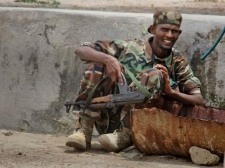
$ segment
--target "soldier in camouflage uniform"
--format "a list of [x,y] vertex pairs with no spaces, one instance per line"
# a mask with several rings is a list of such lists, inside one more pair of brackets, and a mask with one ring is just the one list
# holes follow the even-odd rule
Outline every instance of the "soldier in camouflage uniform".
[[[181,14],[173,11],[166,12],[158,11],[153,15],[153,23],[148,29],[149,33],[153,34],[154,36],[145,41],[135,39],[131,40],[121,40],[97,41],[93,43],[85,43],[76,49],[75,54],[84,62],[89,64],[81,81],[79,95],[75,101],[86,100],[91,90],[103,77],[107,75],[107,77],[97,88],[93,97],[97,97],[115,93],[117,84],[119,81],[123,86],[124,82],[121,76],[121,72],[125,74],[126,80],[132,89],[138,89],[132,82],[131,78],[127,74],[125,69],[129,69],[132,73],[149,92],[152,96],[148,99],[156,99],[160,97],[162,93],[184,104],[197,105],[203,105],[204,101],[200,89],[200,83],[199,78],[195,77],[183,54],[172,48],[181,33],[180,27],[182,19]],[[91,137],[94,124],[100,134],[99,139],[100,143],[109,151],[117,152],[131,145],[132,141],[130,130],[123,125],[121,121],[121,114],[128,113],[130,107],[122,106],[116,109],[97,111],[86,109],[84,113],[90,117],[89,119],[85,117],[78,111],[80,115],[79,120],[77,123],[75,132],[67,138],[66,145],[72,147],[79,149],[86,149],[91,147]]]

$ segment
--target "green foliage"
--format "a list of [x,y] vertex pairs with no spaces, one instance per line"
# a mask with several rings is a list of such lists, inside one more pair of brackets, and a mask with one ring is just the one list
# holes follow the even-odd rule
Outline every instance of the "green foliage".
[[41,0],[43,1],[39,0],[15,0],[15,2],[19,2],[30,3],[35,3],[39,4],[46,5],[53,7],[58,7],[60,4],[60,2],[56,0],[51,0],[45,1]]

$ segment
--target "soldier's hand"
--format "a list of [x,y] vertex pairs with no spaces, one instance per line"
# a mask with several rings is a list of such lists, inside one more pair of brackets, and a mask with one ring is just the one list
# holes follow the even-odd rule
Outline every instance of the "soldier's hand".
[[104,62],[106,66],[106,72],[110,77],[113,83],[114,82],[116,85],[119,81],[121,84],[122,85],[124,85],[124,82],[121,75],[121,72],[124,73],[124,69],[121,64],[116,58],[112,57],[108,58],[110,59],[105,59]]
[[172,91],[172,89],[170,85],[170,79],[167,68],[164,66],[160,64],[158,64],[154,67],[160,70],[161,71],[164,78],[164,82],[163,91],[165,94],[170,95],[170,94]]

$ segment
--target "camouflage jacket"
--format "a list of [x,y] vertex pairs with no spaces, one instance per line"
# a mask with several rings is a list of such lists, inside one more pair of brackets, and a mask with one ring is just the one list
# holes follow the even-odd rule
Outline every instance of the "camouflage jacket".
[[[167,58],[163,59],[157,58],[152,51],[149,41],[153,39],[151,36],[148,41],[139,40],[135,39],[133,40],[124,40],[102,41],[97,41],[93,43],[87,42],[81,45],[85,46],[89,46],[98,51],[103,52],[117,58],[121,63],[125,67],[131,71],[138,79],[139,77],[139,73],[149,68],[153,67],[157,64],[162,64],[167,68],[170,75],[170,82],[171,86],[176,83],[179,87],[180,92],[187,93],[187,94],[194,93],[200,93],[200,82],[198,78],[194,76],[193,72],[190,67],[186,59],[183,54],[178,51],[173,49],[171,53]],[[128,83],[132,82],[128,75],[126,76]],[[87,63],[89,61],[81,60]]]

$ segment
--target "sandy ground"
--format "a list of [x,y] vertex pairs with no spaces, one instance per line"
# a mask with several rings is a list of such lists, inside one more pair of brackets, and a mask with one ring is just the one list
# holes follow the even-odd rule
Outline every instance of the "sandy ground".
[[[198,166],[193,164],[190,159],[170,156],[151,156],[143,155],[137,152],[123,153],[125,152],[117,153],[109,153],[105,150],[102,147],[98,142],[93,136],[92,149],[87,151],[78,151],[64,145],[66,140],[66,136],[45,135],[39,134],[35,134],[5,130],[0,130],[0,168],[68,168],[135,168],[139,167],[144,168],[194,168],[199,167],[203,168],[206,166]],[[220,168],[224,166],[222,162],[218,165],[212,168]]]
[[[118,154],[113,153],[109,153],[103,149],[101,145],[97,142],[95,136],[92,143],[93,149],[83,152],[65,146],[66,136],[45,135],[11,131],[9,130],[0,130],[0,168],[36,168],[41,167],[46,168],[62,168],[66,167],[92,168],[134,168],[138,167],[147,168],[184,168],[205,167],[203,166],[198,166],[193,164],[190,159],[170,156],[149,156],[140,154],[134,151],[125,154],[122,152]],[[202,14],[208,14],[225,15],[225,2],[222,0],[207,0],[200,1],[194,0],[126,0],[100,0],[96,1],[92,0],[58,0],[60,4],[58,8],[98,10],[112,11],[133,12],[151,12],[162,8],[175,9],[183,13]],[[0,0],[0,6],[23,7],[50,7],[35,4],[31,4],[14,2],[14,0]],[[219,168],[223,167],[222,160],[219,165],[213,167]]]

